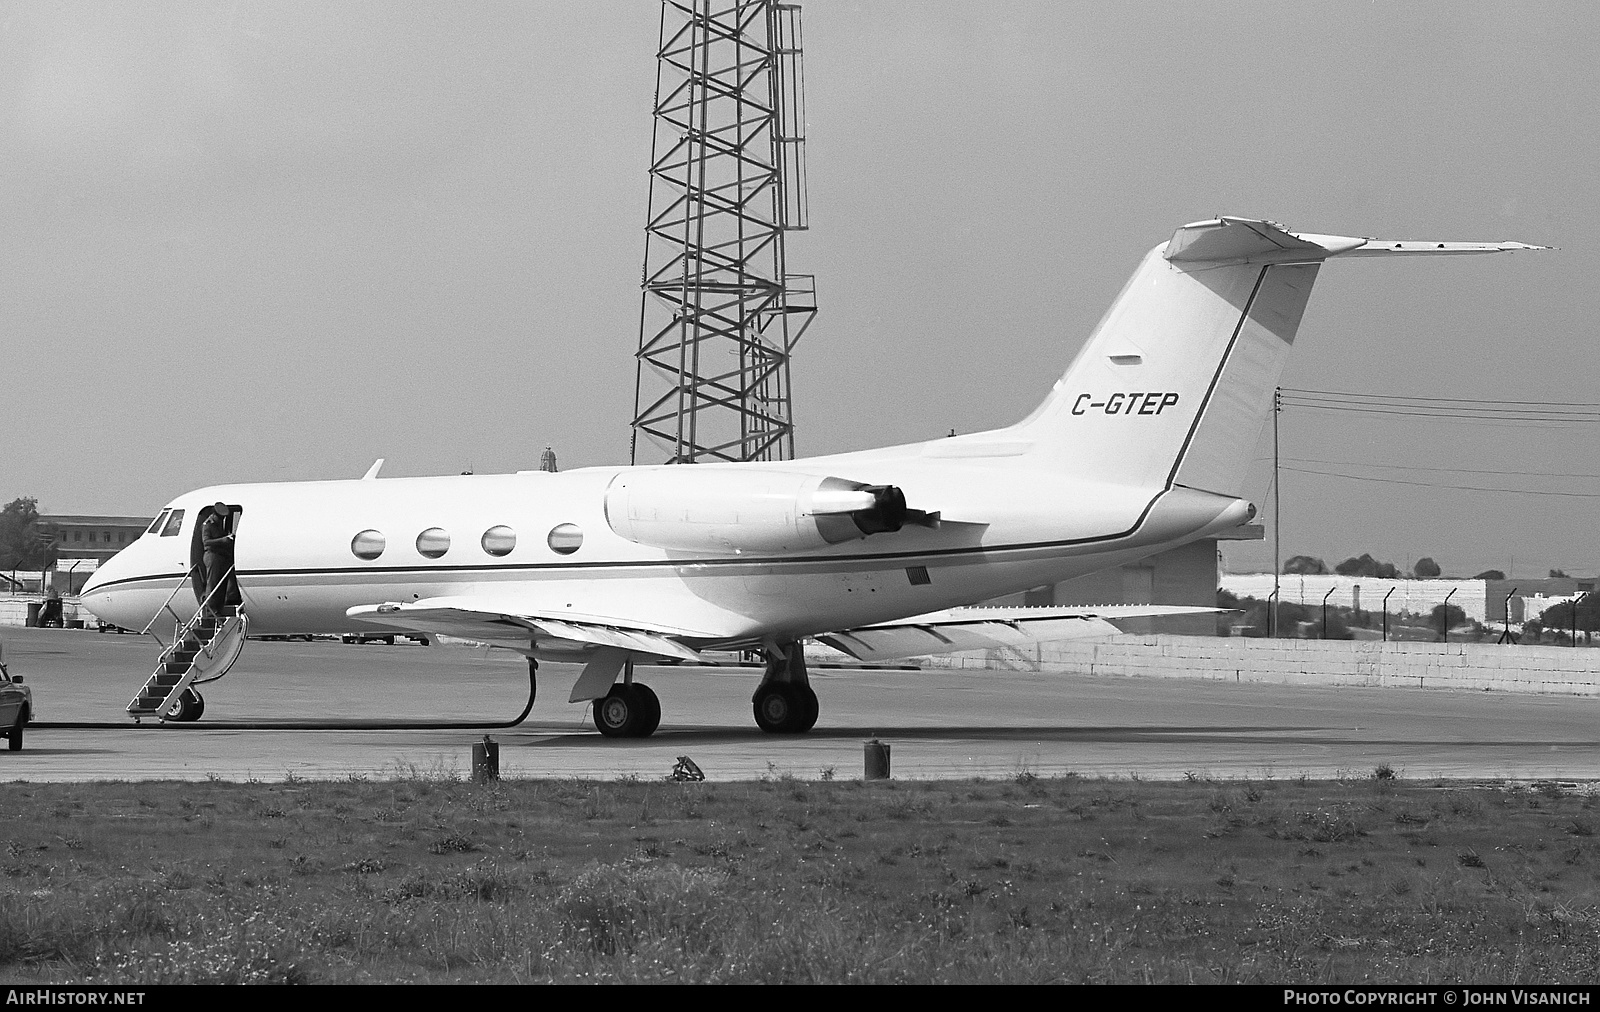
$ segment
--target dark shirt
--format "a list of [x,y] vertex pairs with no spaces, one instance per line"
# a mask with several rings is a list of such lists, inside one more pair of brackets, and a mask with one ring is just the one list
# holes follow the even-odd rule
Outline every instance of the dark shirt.
[[205,552],[224,556],[232,551],[232,540],[228,534],[225,519],[221,514],[212,513],[206,518],[202,525],[202,541]]

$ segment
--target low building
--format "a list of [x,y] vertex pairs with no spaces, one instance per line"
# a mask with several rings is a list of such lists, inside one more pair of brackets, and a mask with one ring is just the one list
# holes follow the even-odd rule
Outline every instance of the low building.
[[144,517],[93,515],[42,515],[37,519],[40,532],[52,535],[61,559],[90,559],[103,562],[134,541],[150,526],[154,518]]
[[1597,582],[1595,578],[1552,577],[1548,578],[1490,580],[1485,582],[1488,621],[1497,624],[1506,622],[1509,614],[1509,623],[1516,624],[1539,618],[1546,608],[1575,600],[1582,595],[1593,593]]
[[50,535],[57,550],[57,561],[46,581],[46,591],[66,596],[75,596],[97,568],[143,534],[154,518],[104,515],[63,515],[40,515],[37,526],[41,533]]

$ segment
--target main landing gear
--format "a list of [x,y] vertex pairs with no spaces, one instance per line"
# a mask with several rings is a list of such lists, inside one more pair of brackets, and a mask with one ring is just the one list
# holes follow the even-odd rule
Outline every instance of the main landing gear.
[[[611,663],[618,663],[622,676],[622,681],[611,684],[605,696],[593,699],[593,722],[603,736],[616,738],[635,737],[640,738],[652,735],[659,725],[661,717],[660,703],[655,693],[648,687],[633,680],[633,661],[631,657],[615,657]],[[615,677],[616,667],[607,672],[608,664],[603,655],[590,665],[601,678]]]
[[753,713],[756,723],[763,731],[776,734],[798,734],[810,731],[819,717],[819,700],[810,687],[801,644],[797,642],[770,643],[766,649],[767,665],[763,677],[752,698]]
[[[593,723],[602,735],[612,738],[644,738],[656,732],[662,718],[658,696],[647,686],[633,680],[633,659],[620,649],[608,656],[603,651],[591,661],[572,692],[574,701],[592,699]],[[810,686],[801,643],[771,641],[765,646],[766,668],[751,701],[756,724],[765,732],[776,734],[801,734],[813,729],[819,715],[819,699]],[[621,681],[610,682],[620,671]],[[605,696],[594,695],[606,688]]]
[[614,683],[607,696],[593,702],[593,718],[596,728],[606,737],[646,737],[654,733],[660,723],[661,711],[658,696],[642,682]]

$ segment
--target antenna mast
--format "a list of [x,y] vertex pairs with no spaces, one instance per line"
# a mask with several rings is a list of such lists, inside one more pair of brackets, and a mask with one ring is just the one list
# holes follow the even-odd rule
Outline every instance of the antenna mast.
[[766,0],[663,0],[662,7],[631,453],[632,463],[778,460],[795,456],[790,389],[790,353],[816,313],[814,276],[787,274],[784,233],[807,228],[800,7]]

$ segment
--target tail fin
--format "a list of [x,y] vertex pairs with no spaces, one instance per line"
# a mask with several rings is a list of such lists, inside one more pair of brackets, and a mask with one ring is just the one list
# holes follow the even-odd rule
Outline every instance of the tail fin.
[[1399,243],[1358,238],[1292,233],[1270,222],[1228,217],[1185,225],[1145,258],[1053,391],[1032,415],[1007,433],[1031,444],[1026,455],[1032,465],[1095,480],[1148,487],[1182,486],[1231,495],[1238,492],[1322,261],[1341,255],[1441,254],[1540,249],[1518,243]]

